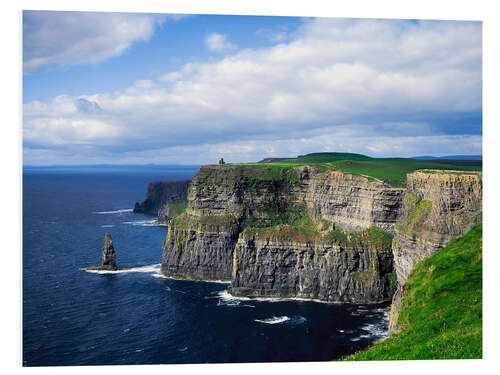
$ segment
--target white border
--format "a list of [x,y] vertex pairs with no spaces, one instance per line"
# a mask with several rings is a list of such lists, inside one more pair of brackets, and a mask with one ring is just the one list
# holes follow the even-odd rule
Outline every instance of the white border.
[[[37,1],[20,0],[2,6],[1,18],[2,51],[2,113],[7,113],[7,118],[2,116],[2,210],[2,238],[7,240],[2,242],[2,290],[4,295],[1,312],[1,357],[0,366],[9,373],[19,371],[49,373],[125,372],[184,373],[234,374],[235,372],[254,373],[263,371],[301,373],[312,371],[326,373],[342,372],[372,374],[404,373],[409,374],[426,372],[481,373],[492,373],[499,352],[497,320],[498,316],[498,271],[500,250],[495,245],[495,227],[498,208],[497,146],[499,121],[498,70],[500,66],[498,47],[498,37],[500,33],[498,12],[493,1],[425,0],[411,2],[391,0],[364,1],[356,0],[344,1],[336,3],[316,0],[298,1],[280,1],[258,0],[239,2],[232,0],[187,0],[172,2],[116,0],[108,1],[82,0],[66,1],[49,0]],[[272,15],[346,17],[475,20],[483,20],[483,55],[484,67],[483,90],[483,147],[485,179],[484,240],[485,253],[484,258],[484,360],[375,362],[359,363],[313,363],[204,365],[122,366],[54,368],[21,368],[21,223],[21,185],[20,180],[22,164],[20,114],[21,108],[21,35],[21,9],[116,11],[170,13]]]

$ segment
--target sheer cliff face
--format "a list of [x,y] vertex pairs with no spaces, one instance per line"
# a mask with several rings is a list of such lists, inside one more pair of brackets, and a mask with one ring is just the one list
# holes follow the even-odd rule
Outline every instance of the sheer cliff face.
[[[343,173],[339,171],[325,172],[317,168],[303,167],[284,169],[255,168],[246,166],[205,166],[200,169],[190,185],[186,211],[171,221],[168,235],[163,248],[162,273],[168,276],[198,279],[232,279],[231,292],[240,295],[314,298],[331,301],[346,301],[364,303],[389,300],[394,293],[391,321],[391,327],[395,327],[403,293],[403,286],[414,265],[464,233],[481,220],[478,215],[482,209],[482,175],[478,173],[423,171],[408,174],[407,189],[393,188],[378,180]],[[307,226],[295,225],[302,217],[309,220]]]
[[480,213],[482,209],[482,173],[473,173],[442,171],[419,171],[407,175],[407,190],[403,198],[403,208],[400,217],[395,226],[395,236],[393,242],[393,249],[395,269],[397,274],[398,287],[393,300],[390,329],[396,331],[397,317],[401,308],[400,303],[404,293],[404,285],[411,271],[416,264],[445,246],[453,240],[463,235],[481,221]]
[[239,234],[237,222],[232,218],[228,216],[195,218],[182,215],[170,221],[167,238],[163,245],[163,258],[161,268],[161,273],[173,277],[206,280],[227,280],[231,278],[233,248]]
[[251,296],[296,297],[335,301],[366,303],[389,301],[394,293],[396,279],[394,274],[390,240],[384,242],[377,238],[371,241],[369,232],[361,233],[356,241],[341,243],[335,241],[327,235],[319,235],[309,238],[286,227],[279,229],[268,229],[245,231],[239,238],[234,251],[232,280],[230,292],[236,295]]
[[161,182],[153,182],[149,183],[146,199],[142,203],[136,202],[134,209],[134,213],[144,213],[158,216],[159,222],[167,223],[171,215],[170,213],[171,209],[166,205],[169,203],[182,203],[187,201],[187,193],[190,182],[190,180],[183,181]]
[[207,166],[201,168],[191,185],[189,193],[188,213],[195,216],[216,215],[231,215],[243,222],[259,221],[262,226],[272,223],[275,216],[290,214],[302,207],[307,207],[307,213],[318,219],[324,219],[335,223],[347,230],[361,230],[374,226],[390,231],[400,213],[404,189],[394,188],[380,181],[360,176],[345,174],[340,171],[324,172],[320,169],[308,167],[300,167],[282,172],[274,172],[266,168],[239,167],[235,166]]
[[[166,276],[213,279],[232,279],[232,293],[243,295],[279,296],[295,296],[335,301],[370,302],[390,300],[395,286],[390,241],[383,243],[364,241],[361,235],[340,242],[326,234],[334,229],[333,222],[345,230],[361,231],[370,227],[377,227],[392,231],[401,206],[402,189],[395,189],[379,181],[335,171],[326,173],[319,169],[308,167],[278,170],[240,166],[206,166],[201,168],[190,185],[186,212],[173,220],[163,250],[162,271]],[[323,221],[323,234],[311,241],[310,237],[295,236],[291,239],[271,240],[283,233],[280,226],[291,232],[297,231],[286,224],[297,220],[307,215],[317,222]],[[268,227],[272,235],[265,237],[266,231],[255,227]]]
[[400,214],[401,206],[401,199],[405,189],[393,188],[389,185],[380,181],[364,177],[346,174],[340,171],[324,173],[315,169],[304,167],[301,170],[302,187],[298,189],[297,194],[307,202],[312,214],[316,217],[336,223],[346,230],[362,230],[372,226],[376,226],[385,230],[392,232],[394,223]]
[[402,213],[395,227],[395,236],[393,248],[399,284],[404,284],[414,265],[434,253],[454,239],[463,235],[481,220],[478,215],[482,210],[482,173],[477,173],[426,171],[419,171],[407,175],[407,190],[403,199],[403,208]]

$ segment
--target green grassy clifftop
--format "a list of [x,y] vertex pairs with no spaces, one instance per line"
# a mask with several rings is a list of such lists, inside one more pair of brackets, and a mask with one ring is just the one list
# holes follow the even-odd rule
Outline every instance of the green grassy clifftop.
[[406,175],[411,172],[422,169],[429,169],[471,171],[480,171],[482,168],[482,160],[419,160],[408,158],[372,158],[361,154],[343,153],[326,153],[316,153],[298,156],[297,158],[283,159],[275,159],[269,158],[264,161],[266,162],[238,164],[230,164],[233,165],[244,165],[259,168],[272,167],[274,169],[308,165],[323,169],[325,172],[336,170],[381,180],[389,184],[394,187],[402,187],[406,185]]
[[398,327],[401,331],[382,342],[376,344],[368,350],[347,358],[354,361],[367,360],[437,359],[451,359],[482,358],[482,223],[471,229],[466,235],[456,240],[440,251],[416,265],[410,275],[403,289],[402,310],[399,316]]

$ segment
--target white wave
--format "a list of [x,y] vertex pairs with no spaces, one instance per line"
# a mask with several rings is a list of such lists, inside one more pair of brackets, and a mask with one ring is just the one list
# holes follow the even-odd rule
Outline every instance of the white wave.
[[145,266],[125,269],[119,269],[114,271],[108,270],[93,270],[85,269],[83,270],[90,273],[105,274],[111,274],[132,273],[158,273],[160,269],[160,264],[155,264],[151,265]]
[[298,297],[289,297],[285,298],[279,297],[236,297],[231,295],[228,291],[229,290],[225,290],[218,293],[217,296],[205,297],[206,298],[220,298],[226,301],[250,301],[269,302],[274,303],[276,302],[291,301],[312,302],[330,304],[340,304],[343,302],[333,301],[326,301],[315,299],[304,298]]
[[355,338],[351,339],[351,341],[358,341],[364,338],[374,338],[376,342],[382,341],[389,337],[389,330],[388,330],[390,315],[390,308],[380,308],[372,311],[377,312],[383,312],[382,318],[379,322],[367,324],[361,327],[362,332],[363,331],[367,333],[362,334]]
[[[224,280],[199,280],[189,279],[177,278],[169,276],[167,276],[159,273],[153,276],[155,277],[167,279],[183,281],[201,282],[204,283],[211,283],[230,284],[231,282],[232,281]],[[215,298],[217,297],[212,297]]]
[[133,212],[133,209],[118,209],[120,210],[109,211],[105,211],[93,212],[93,214],[118,214],[130,212]]
[[101,228],[107,228],[114,227],[114,225],[110,224],[108,225],[101,225]]
[[282,316],[278,317],[274,317],[266,319],[261,320],[257,319],[253,320],[256,322],[268,324],[279,324],[290,320],[291,319],[287,316]]
[[153,219],[151,220],[147,220],[131,221],[123,222],[123,224],[126,224],[136,226],[142,226],[146,227],[153,226],[159,226],[157,219]]

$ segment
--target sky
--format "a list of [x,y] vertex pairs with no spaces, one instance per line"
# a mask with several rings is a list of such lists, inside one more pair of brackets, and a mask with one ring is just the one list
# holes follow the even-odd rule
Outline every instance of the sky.
[[290,157],[315,152],[354,152],[376,157],[408,157],[420,155],[473,155],[482,153],[482,22],[279,17],[23,11],[23,164],[28,165],[128,164],[214,164],[221,155],[228,162],[258,161],[266,157]]

